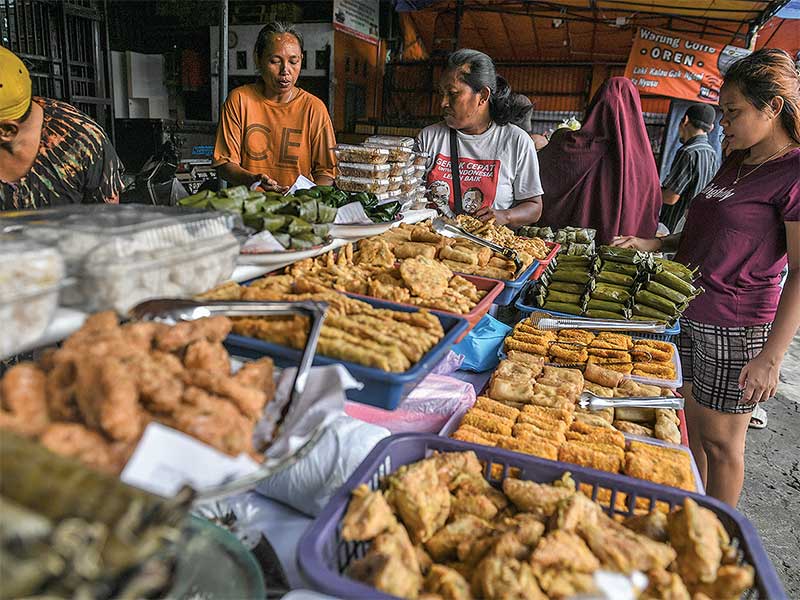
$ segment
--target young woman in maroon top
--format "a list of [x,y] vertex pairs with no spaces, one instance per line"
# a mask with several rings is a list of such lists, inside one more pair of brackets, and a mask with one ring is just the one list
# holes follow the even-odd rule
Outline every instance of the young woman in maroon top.
[[[687,368],[683,390],[685,398],[690,445],[709,494],[735,506],[743,484],[745,438],[753,409],[774,395],[783,357],[800,324],[800,76],[791,57],[782,50],[763,49],[735,63],[726,74],[720,97],[725,138],[730,154],[711,183],[693,200],[683,233],[659,239],[616,237],[612,244],[650,251],[677,251],[677,261],[700,268],[700,282],[706,293],[693,300],[681,321],[680,355]],[[789,272],[782,294],[779,281],[788,261]]]

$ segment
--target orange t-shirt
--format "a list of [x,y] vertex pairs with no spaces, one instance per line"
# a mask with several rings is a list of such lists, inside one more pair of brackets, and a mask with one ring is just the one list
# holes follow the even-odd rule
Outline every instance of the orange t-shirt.
[[251,172],[266,174],[284,186],[291,186],[300,174],[315,180],[318,176],[334,177],[335,158],[332,149],[336,143],[333,127],[327,110],[322,101],[313,95],[299,88],[295,97],[289,103],[278,103],[268,100],[261,92],[258,84],[248,84],[234,89],[225,101],[217,131],[213,158],[215,167],[230,161]]

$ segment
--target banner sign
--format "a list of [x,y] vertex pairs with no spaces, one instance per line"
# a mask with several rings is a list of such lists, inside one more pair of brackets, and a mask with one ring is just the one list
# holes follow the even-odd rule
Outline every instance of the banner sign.
[[748,53],[745,49],[732,46],[720,45],[690,38],[672,32],[641,27],[637,31],[624,73],[637,87],[641,93],[717,104],[723,75],[730,64]]
[[334,0],[333,11],[333,24],[335,29],[346,33],[373,44],[377,45],[379,41],[379,0]]

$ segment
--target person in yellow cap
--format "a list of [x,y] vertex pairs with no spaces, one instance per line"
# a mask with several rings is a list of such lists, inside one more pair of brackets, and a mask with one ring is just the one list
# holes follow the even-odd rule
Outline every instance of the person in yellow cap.
[[123,167],[110,141],[101,127],[86,115],[70,105],[56,100],[32,96],[31,80],[27,69],[19,57],[4,47],[0,47],[0,210],[30,209],[76,203],[117,203],[123,187],[122,177]]

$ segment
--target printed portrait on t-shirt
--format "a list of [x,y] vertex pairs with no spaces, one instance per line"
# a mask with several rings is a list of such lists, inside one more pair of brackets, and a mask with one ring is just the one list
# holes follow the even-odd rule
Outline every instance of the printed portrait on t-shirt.
[[435,203],[436,206],[440,208],[448,206],[451,193],[449,185],[443,181],[438,180],[430,183],[429,187],[431,200]]
[[[491,207],[494,203],[496,195],[500,168],[500,160],[481,160],[470,158],[459,158],[459,175],[462,193],[462,207],[465,213],[474,213],[483,207]],[[429,189],[441,189],[444,193],[444,188],[440,184],[446,185],[447,202],[451,209],[455,209],[450,157],[439,153],[436,157],[432,168],[427,177]]]

